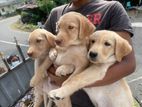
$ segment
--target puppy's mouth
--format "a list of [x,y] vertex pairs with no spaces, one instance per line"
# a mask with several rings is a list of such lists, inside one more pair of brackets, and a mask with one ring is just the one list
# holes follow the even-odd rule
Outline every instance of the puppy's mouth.
[[100,60],[97,59],[99,58],[90,58],[89,56],[89,61],[94,64],[99,65],[104,63],[105,62],[101,62]]
[[69,45],[70,44],[62,40],[60,41],[61,40],[57,41],[59,40],[55,41],[56,46],[60,47],[61,48],[67,48]]
[[66,48],[67,46],[62,43],[60,44],[56,44],[57,47],[62,48]]
[[39,57],[41,55],[35,55],[33,52],[32,54],[28,54],[29,57],[33,59],[35,59]]
[[89,56],[89,61],[95,64],[101,63],[96,59],[92,58],[91,58]]
[[62,41],[60,40],[55,40],[55,44],[59,46],[62,45]]
[[67,44],[63,42],[66,42],[62,39],[57,39],[56,38],[55,43],[58,47],[66,47],[66,45],[64,44]]
[[35,55],[29,57],[33,59],[35,59],[39,57],[37,56],[33,56]]

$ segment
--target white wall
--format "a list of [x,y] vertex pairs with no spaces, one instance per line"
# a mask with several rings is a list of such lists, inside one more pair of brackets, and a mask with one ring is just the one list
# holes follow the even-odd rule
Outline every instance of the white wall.
[[9,6],[0,7],[0,11],[1,15],[5,15],[11,13],[12,13],[16,10],[16,6],[14,5],[7,5]]

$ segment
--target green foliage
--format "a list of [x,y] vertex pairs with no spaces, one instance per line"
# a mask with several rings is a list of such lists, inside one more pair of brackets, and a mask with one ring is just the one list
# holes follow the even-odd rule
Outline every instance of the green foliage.
[[21,13],[21,20],[25,25],[25,23],[28,24],[32,24],[36,25],[38,21],[39,23],[39,21],[43,23],[44,23],[47,18],[47,17],[51,10],[52,9],[57,6],[62,5],[68,2],[66,1],[68,0],[36,0],[36,2],[38,6],[38,8],[32,9],[20,10],[20,11],[19,13],[17,9],[17,11],[20,15]]
[[54,1],[52,0],[37,0],[37,2],[39,9],[46,13],[50,11],[52,11],[50,10],[56,6],[56,5]]
[[21,17],[24,17],[28,15],[28,13],[23,11],[21,13]]
[[66,0],[37,0],[37,5],[39,6],[39,10],[40,8],[43,12],[47,13],[50,13],[51,9],[55,7],[66,3],[68,1]]
[[38,20],[39,22],[41,18],[40,17],[40,16],[35,14],[31,12],[26,12],[22,11],[21,14],[21,19],[23,23],[26,23],[31,24],[29,23],[37,24]]

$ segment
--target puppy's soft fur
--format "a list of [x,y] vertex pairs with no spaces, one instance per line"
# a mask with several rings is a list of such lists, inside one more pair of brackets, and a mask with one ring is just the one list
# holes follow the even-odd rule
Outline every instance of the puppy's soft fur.
[[128,55],[131,52],[132,48],[128,42],[128,41],[119,36],[118,34],[112,31],[109,31],[103,30],[101,31],[97,31],[90,36],[90,48],[88,54],[88,58],[92,64],[86,69],[82,72],[76,75],[72,76],[61,88],[54,90],[52,90],[49,94],[52,98],[56,99],[56,98],[60,99],[68,97],[76,91],[82,88],[86,91],[94,105],[97,107],[132,107],[133,103],[132,95],[130,89],[128,85],[124,79],[122,79],[112,84],[104,86],[88,88],[84,88],[84,87],[94,83],[95,81],[100,80],[104,77],[107,71],[107,69],[117,61],[120,62],[124,56]]
[[[89,62],[87,58],[87,43],[89,37],[95,30],[95,26],[84,16],[79,13],[74,12],[70,12],[65,14],[58,20],[57,27],[58,33],[55,41],[56,45],[57,55],[55,62],[54,63],[56,67],[57,65],[56,75],[60,76],[65,75],[72,73],[68,79],[65,82],[74,75],[80,72],[86,68],[88,66]],[[71,105],[67,105],[65,106],[61,106],[64,107],[71,107]],[[59,98],[57,97],[56,97],[57,99]],[[68,97],[67,99],[69,99]],[[68,103],[70,103],[69,101]]]
[[[34,107],[40,107],[41,102],[42,104],[43,99],[43,95],[44,95],[46,96],[47,94],[45,95],[43,91],[44,85],[44,84],[46,85],[48,83],[49,79],[47,77],[47,72],[46,72],[49,67],[51,66],[52,62],[49,57],[49,53],[50,49],[55,47],[54,42],[54,40],[55,36],[51,33],[43,29],[38,29],[34,30],[34,31],[30,33],[28,41],[29,43],[29,48],[27,52],[28,55],[35,60],[35,73],[31,80],[30,85],[30,86],[34,87],[34,94],[35,96]],[[48,91],[46,87],[45,92],[49,91],[49,89]]]
[[87,52],[87,42],[90,35],[91,34],[95,31],[95,26],[84,16],[79,13],[73,12],[69,12],[62,16],[57,23],[57,28],[58,32],[57,36],[55,40],[56,45],[56,49],[58,53],[58,55],[54,63],[54,64],[58,66],[57,70],[56,71],[56,75],[60,76],[62,75],[66,75],[73,72],[73,73],[71,76],[81,71],[88,65]]
[[46,70],[51,66],[52,62],[49,57],[49,50],[50,52],[51,48],[54,48],[55,47],[54,42],[55,37],[52,33],[45,31],[47,30],[41,29],[37,29],[33,31],[29,36],[29,48],[27,52],[27,53],[31,58],[35,59],[36,65],[36,69],[35,69],[36,71],[32,79],[31,80],[30,85],[32,86],[36,86],[46,75]]

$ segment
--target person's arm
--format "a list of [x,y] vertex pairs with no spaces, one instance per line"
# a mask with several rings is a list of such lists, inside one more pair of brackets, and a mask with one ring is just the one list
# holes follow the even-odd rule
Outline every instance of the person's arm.
[[44,29],[45,29],[50,32],[54,34],[55,36],[57,32],[56,31],[56,23],[58,20],[62,15],[62,13],[65,7],[66,7],[66,3],[65,5],[59,6],[52,9],[49,15],[47,20],[46,21],[44,25]]
[[47,20],[46,21],[44,25],[44,29],[54,34],[55,34],[55,30],[54,26],[56,25],[54,25],[56,22],[56,11],[54,11],[54,8],[49,15]]
[[[135,57],[134,52],[134,50],[132,50],[132,52],[128,55],[125,57],[124,57],[122,61],[118,63],[116,63],[109,68],[104,78],[103,79],[96,82],[95,83],[88,86],[87,87],[101,86],[108,85],[119,80],[124,77],[125,77],[130,74],[134,72],[136,67]],[[129,41],[129,42],[132,46],[132,41],[129,33],[125,32],[117,32],[120,36]]]

